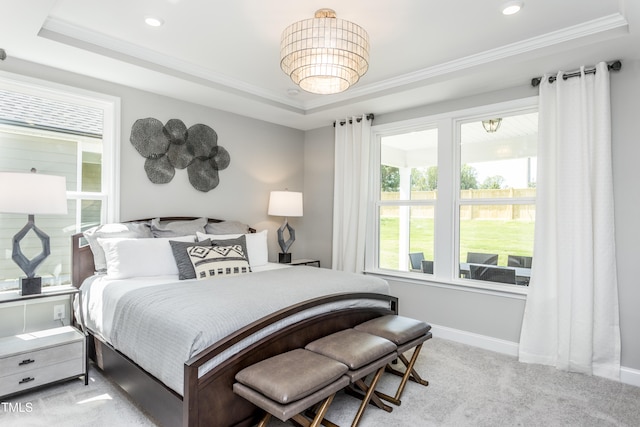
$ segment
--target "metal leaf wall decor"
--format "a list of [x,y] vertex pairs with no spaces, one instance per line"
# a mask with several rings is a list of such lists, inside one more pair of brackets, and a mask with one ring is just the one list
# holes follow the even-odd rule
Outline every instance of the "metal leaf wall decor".
[[212,128],[203,124],[196,124],[187,129],[184,123],[178,119],[171,119],[164,126],[160,120],[152,118],[145,118],[136,120],[132,127],[130,141],[139,153],[146,158],[144,167],[149,180],[154,183],[161,184],[170,182],[175,174],[175,169],[187,169],[189,181],[194,188],[205,193],[216,187],[220,181],[218,171],[227,168],[230,163],[230,155],[224,147],[218,145],[218,136]]

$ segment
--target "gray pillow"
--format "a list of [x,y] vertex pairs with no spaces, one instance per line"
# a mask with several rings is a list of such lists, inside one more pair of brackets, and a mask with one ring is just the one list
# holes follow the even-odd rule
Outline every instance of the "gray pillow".
[[206,224],[205,228],[206,234],[215,234],[219,235],[230,234],[245,234],[249,232],[249,225],[242,223],[238,221],[223,221],[216,223],[212,222]]
[[105,224],[93,227],[83,232],[83,235],[86,239],[93,253],[95,270],[97,272],[106,272],[107,267],[106,262],[106,257],[104,251],[98,242],[98,238],[153,238],[148,223],[131,222],[133,223],[121,223]]
[[169,241],[179,272],[179,280],[193,279],[196,278],[196,274],[193,265],[187,252],[187,248],[195,246],[211,246],[211,241],[209,239],[199,242],[191,242]]
[[210,240],[212,246],[228,246],[239,245],[241,246],[246,258],[250,263],[246,242],[246,238],[243,234],[242,236],[236,238],[226,239],[214,240]]
[[194,235],[198,232],[204,232],[204,228],[207,222],[207,218],[199,218],[192,220],[161,221],[159,218],[154,218],[151,222],[151,231],[154,237],[176,237],[181,236]]

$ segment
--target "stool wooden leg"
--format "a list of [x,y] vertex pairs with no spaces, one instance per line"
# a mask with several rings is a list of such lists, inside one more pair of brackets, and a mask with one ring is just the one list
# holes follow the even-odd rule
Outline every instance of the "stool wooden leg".
[[312,427],[317,427],[323,424],[327,426],[334,427],[338,427],[338,426],[324,419],[324,417],[335,395],[335,393],[324,400],[321,405],[314,410],[307,411],[309,415],[313,415],[313,420],[310,421],[301,414],[294,415],[291,419],[303,426]]
[[335,393],[334,393],[327,398],[320,407],[317,413],[310,426],[311,427],[316,427],[320,426],[329,407],[335,395]]
[[429,384],[428,380],[423,380],[413,367],[410,369],[411,374],[408,379],[416,383],[424,386],[428,386]]
[[387,371],[394,374],[402,377],[400,384],[394,397],[385,394],[380,392],[376,392],[377,396],[384,400],[385,400],[399,406],[401,403],[400,399],[406,386],[407,381],[411,380],[421,385],[428,386],[428,381],[422,379],[415,370],[414,367],[421,350],[423,344],[419,344],[414,351],[410,361],[409,362],[403,354],[399,355],[399,358],[406,367],[406,371],[403,373],[387,366]]
[[[345,393],[350,395],[360,400],[363,400],[369,388],[364,381],[361,379],[356,381],[350,386],[344,389]],[[392,412],[393,408],[391,406],[387,405],[377,396],[378,392],[376,391],[371,395],[370,404],[375,406],[380,409],[384,410],[387,412]],[[358,389],[354,388],[353,385],[357,386]]]
[[257,426],[260,427],[266,427],[272,415],[271,415],[268,411],[263,418],[261,420]]
[[385,368],[384,366],[377,371],[372,380],[363,399],[356,415],[352,424],[352,427],[356,427],[359,423],[364,411],[369,403],[374,392],[378,382]]

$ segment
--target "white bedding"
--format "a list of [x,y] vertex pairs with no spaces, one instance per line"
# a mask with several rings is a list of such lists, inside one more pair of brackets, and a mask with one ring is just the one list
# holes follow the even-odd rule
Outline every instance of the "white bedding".
[[[100,275],[89,277],[81,287],[85,324],[91,331],[127,356],[179,394],[183,394],[183,366],[187,360],[212,344],[233,332],[269,314],[297,303],[324,295],[347,292],[369,292],[389,294],[388,284],[383,279],[310,267],[293,267],[280,264],[269,264],[257,268],[250,274],[201,280],[178,280],[177,276],[144,277],[116,280]],[[315,314],[353,306],[384,306],[383,302],[371,300],[350,300],[312,309],[280,322],[233,347],[200,368],[200,376],[241,349],[280,328]]]

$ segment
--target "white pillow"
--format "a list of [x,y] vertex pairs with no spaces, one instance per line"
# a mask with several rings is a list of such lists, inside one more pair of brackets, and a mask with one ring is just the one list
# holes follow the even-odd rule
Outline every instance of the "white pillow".
[[184,236],[169,238],[145,238],[141,239],[121,238],[114,238],[106,239],[98,238],[98,242],[104,250],[107,267],[107,277],[115,279],[122,279],[131,277],[173,275],[178,275],[178,270],[169,241],[195,242],[194,236]]
[[[268,230],[264,230],[259,232],[245,234],[248,255],[247,255],[252,268],[255,267],[265,265],[268,263],[268,245],[267,240]],[[238,234],[216,235],[196,232],[198,242],[199,241],[207,239],[215,240],[230,239],[239,237],[243,234]]]
[[104,251],[98,242],[98,238],[152,238],[151,230],[147,223],[134,223],[119,223],[105,224],[94,227],[83,232],[84,236],[88,242],[93,253],[95,270],[97,272],[105,272],[107,267]]

